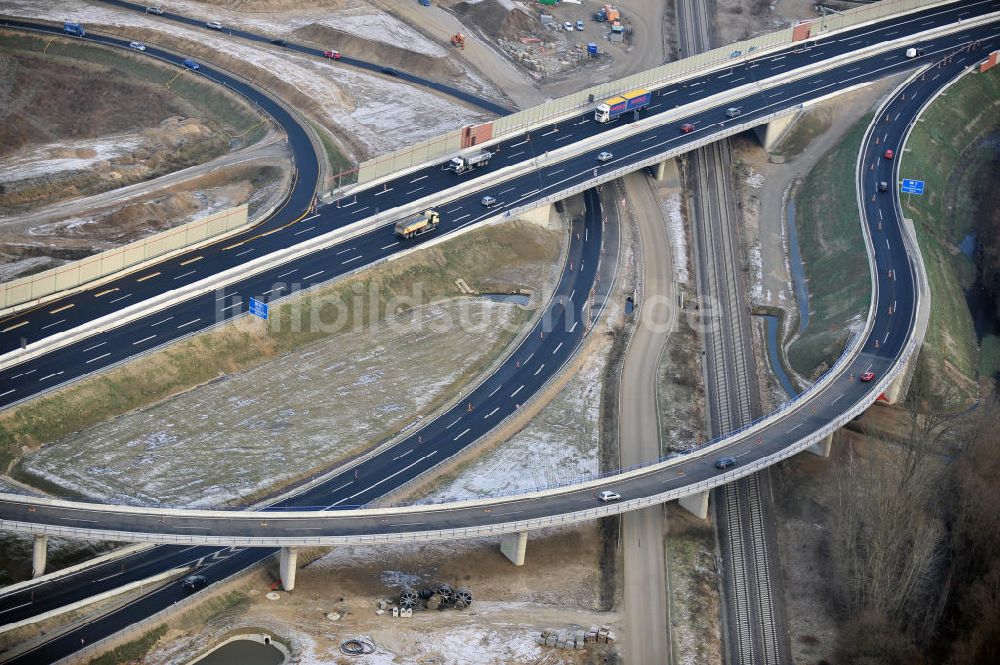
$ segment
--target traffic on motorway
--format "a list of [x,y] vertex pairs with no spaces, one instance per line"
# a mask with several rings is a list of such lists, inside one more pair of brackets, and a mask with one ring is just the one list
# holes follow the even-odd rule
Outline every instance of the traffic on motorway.
[[[626,117],[609,125],[593,121],[593,108],[569,119],[514,136],[489,147],[497,155],[474,173],[479,176],[526,163],[539,164],[534,171],[448,200],[448,190],[465,183],[466,179],[433,164],[355,193],[296,220],[270,221],[247,234],[181,255],[169,261],[32,310],[0,319],[0,354],[71,329],[167,291],[178,289],[246,262],[428,196],[440,196],[441,224],[436,234],[443,235],[620,170],[645,159],[684,149],[738,120],[727,115],[727,108],[740,107],[739,123],[747,123],[854,84],[859,84],[934,60],[963,39],[964,33],[917,42],[924,55],[908,58],[904,49],[849,63],[800,79],[766,88],[749,86],[746,97],[685,115],[683,122],[645,129],[607,144],[592,139],[636,120]],[[204,295],[0,371],[0,408],[14,403],[246,313],[251,296],[269,303],[410,248],[396,243],[389,224],[363,236],[368,242],[356,242],[359,254],[349,264],[335,258],[344,247],[326,249],[226,287],[225,293]],[[735,63],[733,67],[657,90],[639,119],[651,119],[720,92],[746,86],[831,57],[846,55],[891,33],[892,39],[956,22],[959,16],[1000,10],[1000,0],[984,1],[918,12],[886,25],[866,26],[819,41],[809,48],[789,49]],[[595,149],[557,161],[548,159],[549,153],[585,140]],[[968,31],[966,42],[990,35],[989,28]],[[498,200],[485,210],[481,202],[486,195]],[[610,152],[614,157],[599,161],[600,152]],[[161,324],[165,312],[173,318]]]
[[[741,465],[752,457],[779,451],[808,431],[829,422],[832,416],[865,399],[866,388],[856,379],[865,371],[880,377],[891,366],[894,358],[901,352],[912,317],[913,293],[912,277],[898,226],[894,195],[876,196],[865,206],[876,260],[893,267],[886,271],[879,262],[878,292],[872,334],[862,356],[843,372],[851,374],[818,395],[810,396],[813,412],[791,413],[757,440],[750,437],[726,450]],[[980,57],[983,49],[996,48],[996,34],[970,34],[981,42],[977,49],[956,52],[951,64],[943,67],[918,80],[894,109],[896,121],[886,123],[884,135],[871,135],[865,149],[865,165],[873,157],[876,170],[862,180],[875,194],[881,181],[896,183],[895,160],[885,159],[884,146],[894,146],[897,151],[908,119],[921,101],[951,78],[964,66]],[[586,510],[598,502],[592,489],[565,493],[549,504],[525,496],[508,504],[515,512],[503,516],[495,506],[491,513],[483,513],[481,508],[453,509],[434,515],[433,511],[410,513],[407,520],[433,515],[423,528],[463,528],[470,525],[525,520],[532,517]],[[661,473],[613,483],[613,488],[625,501],[638,496],[650,496],[715,475],[714,460],[706,458],[684,464],[684,476],[666,481]],[[385,518],[358,514],[357,523],[342,512],[331,534],[365,533],[371,530],[402,533],[415,527],[382,522]],[[246,550],[219,561],[219,570],[236,570],[259,553],[268,554],[269,550]],[[613,152],[622,155],[641,148],[644,132],[615,144]],[[286,533],[291,534],[315,527],[315,521],[288,520]],[[352,498],[345,488],[343,506],[368,497],[363,493]],[[179,591],[170,586],[163,591],[165,602]],[[723,121],[703,124],[701,131],[710,132]],[[468,203],[469,210],[482,205],[473,195]],[[753,104],[744,104],[743,108],[753,113]],[[178,526],[192,526],[194,522],[178,522]],[[66,511],[78,520],[81,513]],[[277,528],[276,522],[270,521],[268,529]],[[876,349],[874,339],[881,340]],[[875,69],[875,75],[886,73]],[[841,84],[854,79],[846,77]],[[6,519],[18,516],[5,514]]]

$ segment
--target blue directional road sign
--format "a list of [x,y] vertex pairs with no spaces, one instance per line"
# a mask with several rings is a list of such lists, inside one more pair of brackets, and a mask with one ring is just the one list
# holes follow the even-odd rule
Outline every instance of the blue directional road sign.
[[268,320],[268,304],[251,297],[249,303],[249,313],[265,320]]
[[922,195],[924,192],[925,183],[924,181],[909,179],[903,179],[900,191],[902,193]]

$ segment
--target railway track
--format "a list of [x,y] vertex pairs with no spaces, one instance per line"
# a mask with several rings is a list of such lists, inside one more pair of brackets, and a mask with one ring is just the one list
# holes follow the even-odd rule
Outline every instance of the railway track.
[[[727,139],[708,145],[690,154],[690,183],[697,203],[693,206],[694,246],[698,294],[711,308],[711,324],[705,334],[705,375],[712,436],[719,436],[740,427],[761,413],[751,340],[749,313],[740,272],[741,258],[736,207],[732,199],[731,151]],[[723,551],[724,601],[723,630],[727,663],[779,665],[791,662],[780,602],[780,578],[771,573],[778,570],[769,507],[766,471],[716,489],[714,502],[721,546]],[[680,0],[677,5],[678,28],[681,47],[688,55],[710,49],[711,23],[708,8],[713,5],[699,0]]]

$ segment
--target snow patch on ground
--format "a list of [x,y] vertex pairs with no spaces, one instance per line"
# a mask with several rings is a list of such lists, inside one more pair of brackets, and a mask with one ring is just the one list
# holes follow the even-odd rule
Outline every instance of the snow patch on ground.
[[132,133],[119,136],[103,137],[99,139],[70,142],[59,142],[36,146],[6,158],[4,164],[0,166],[0,182],[11,182],[69,171],[81,171],[89,168],[97,163],[127,154],[145,144],[146,140]]
[[765,180],[765,176],[751,167],[747,167],[746,172],[747,177],[746,182],[751,188],[760,189],[764,186]]
[[324,25],[341,31],[362,35],[368,39],[438,58],[446,56],[449,52],[440,45],[429,40],[409,26],[393,17],[385,14],[353,14],[342,12],[318,22]]
[[[762,257],[760,245],[755,242],[748,252],[748,261],[750,265],[752,276],[750,288],[750,296],[752,301],[757,302],[764,302],[763,273]],[[768,292],[768,297],[767,302],[770,302],[770,292]]]
[[681,206],[681,197],[679,193],[671,193],[662,200],[661,207],[664,217],[667,221],[669,235],[672,254],[674,278],[677,283],[687,284],[689,279],[687,256],[687,242]]

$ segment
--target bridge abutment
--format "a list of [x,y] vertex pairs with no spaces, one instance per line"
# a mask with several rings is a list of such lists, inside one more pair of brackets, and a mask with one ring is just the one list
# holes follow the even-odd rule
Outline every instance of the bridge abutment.
[[789,115],[777,118],[766,124],[754,127],[754,131],[763,147],[766,152],[770,153],[781,141],[798,118],[800,114],[798,111]]
[[697,517],[701,519],[706,519],[708,515],[709,499],[709,491],[702,492],[682,497],[678,500],[678,504],[683,508]]
[[36,578],[42,576],[45,571],[47,560],[47,536],[41,535],[34,535],[32,566],[32,578]]
[[500,551],[516,566],[523,566],[525,562],[525,556],[527,540],[527,531],[522,531],[514,533],[501,535]]
[[297,547],[283,547],[280,552],[279,571],[282,586],[285,591],[290,591],[294,589],[297,566]]
[[829,458],[831,451],[834,432],[831,432],[830,434],[808,448],[806,450],[813,454],[825,458]]

